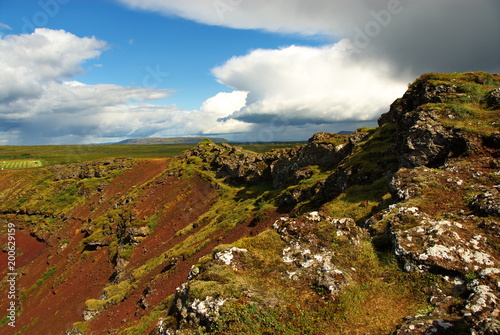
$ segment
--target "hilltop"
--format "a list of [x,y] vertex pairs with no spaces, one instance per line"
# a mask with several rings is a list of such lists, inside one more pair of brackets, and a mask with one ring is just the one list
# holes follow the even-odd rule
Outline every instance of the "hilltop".
[[0,171],[0,213],[3,251],[0,269],[4,275],[2,287],[7,283],[7,222],[16,226],[18,288],[16,330],[8,325],[6,298],[0,301],[1,332],[7,334],[90,334],[95,333],[154,334],[500,334],[499,310],[500,288],[500,75],[479,72],[444,74],[431,73],[420,76],[379,120],[379,127],[360,129],[349,135],[317,133],[305,144],[258,153],[235,146],[205,140],[174,158],[158,159],[117,158],[44,167],[35,170]]

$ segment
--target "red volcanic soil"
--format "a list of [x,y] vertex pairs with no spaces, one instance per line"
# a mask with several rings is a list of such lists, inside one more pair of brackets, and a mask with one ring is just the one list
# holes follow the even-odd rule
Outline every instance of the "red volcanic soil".
[[[89,217],[96,217],[108,210],[112,209],[114,203],[122,194],[132,187],[141,185],[164,171],[168,164],[167,159],[140,160],[134,167],[115,179],[98,195],[84,204],[73,210],[68,216],[73,217],[65,222],[66,228],[59,232],[57,236],[51,236],[46,244],[31,237],[27,232],[19,230],[17,236],[18,261],[17,266],[18,279],[16,283],[18,290],[18,299],[21,311],[16,320],[16,328],[5,326],[1,329],[1,334],[13,334],[26,325],[34,325],[29,329],[29,334],[63,334],[74,322],[82,320],[82,313],[85,308],[85,301],[92,298],[99,298],[103,289],[108,283],[114,271],[114,267],[109,261],[107,248],[102,248],[87,255],[83,254],[80,243],[84,236],[80,229],[83,222],[87,221]],[[3,294],[0,304],[0,316],[3,316],[9,302]],[[58,270],[49,278],[40,282],[47,270],[54,267]],[[100,202],[93,213],[90,209],[97,196]],[[6,178],[0,178],[0,183],[7,183],[8,177],[12,177],[13,173],[1,176]],[[70,244],[65,246],[60,244],[60,240],[70,240]],[[6,267],[3,259],[7,256],[2,252],[2,267]]]
[[[136,246],[128,263],[122,271],[126,276],[149,260],[159,256],[191,235],[176,236],[176,232],[186,227],[209,209],[217,199],[218,192],[205,180],[196,175],[185,177],[170,176],[164,172],[169,163],[167,159],[139,160],[136,165],[115,179],[98,194],[91,196],[86,202],[67,213],[64,229],[47,239],[47,243],[37,241],[27,231],[19,230],[17,235],[20,254],[18,258],[18,282],[20,314],[16,318],[16,329],[4,325],[0,330],[1,334],[14,334],[24,327],[29,327],[25,333],[37,335],[64,334],[75,322],[82,321],[86,300],[100,298],[104,288],[112,283],[115,276],[115,266],[109,256],[107,246],[85,251],[81,242],[85,236],[81,229],[83,225],[105,213],[125,204],[130,210],[135,220],[143,220],[155,215],[157,224],[152,233]],[[90,321],[89,333],[106,334],[133,324],[174,293],[176,288],[186,281],[191,266],[220,243],[231,243],[243,237],[256,235],[272,225],[274,218],[270,217],[255,225],[251,220],[245,224],[213,236],[210,243],[199,247],[199,251],[192,257],[168,260],[134,283],[135,288],[121,304],[110,306]],[[9,302],[4,299],[5,293],[3,288],[0,303],[0,319],[4,316]],[[202,225],[193,229],[191,233],[203,229]],[[1,270],[5,268],[3,252]],[[0,177],[0,185],[7,179]],[[115,232],[119,228],[110,223]],[[49,278],[49,268],[54,272]],[[132,189],[134,194],[127,199]]]

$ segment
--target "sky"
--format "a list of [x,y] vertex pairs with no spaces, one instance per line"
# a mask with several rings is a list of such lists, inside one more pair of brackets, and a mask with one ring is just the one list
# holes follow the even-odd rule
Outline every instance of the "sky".
[[203,136],[223,137],[230,141],[302,141],[319,131],[336,132],[374,126],[379,116],[388,111],[391,103],[405,92],[409,83],[425,72],[458,72],[475,71],[500,72],[500,0],[148,0],[0,0],[0,145],[69,144],[112,143],[131,138],[155,137]]

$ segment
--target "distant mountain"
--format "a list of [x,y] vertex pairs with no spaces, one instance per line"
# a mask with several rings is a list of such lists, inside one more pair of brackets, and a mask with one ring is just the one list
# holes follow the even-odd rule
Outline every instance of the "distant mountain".
[[126,140],[116,143],[121,145],[126,144],[137,144],[141,145],[156,144],[197,144],[204,139],[208,139],[216,143],[220,143],[229,142],[223,138],[201,137],[175,137],[173,138],[148,138],[130,139]]
[[351,135],[355,133],[354,131],[341,131],[336,134],[343,135]]

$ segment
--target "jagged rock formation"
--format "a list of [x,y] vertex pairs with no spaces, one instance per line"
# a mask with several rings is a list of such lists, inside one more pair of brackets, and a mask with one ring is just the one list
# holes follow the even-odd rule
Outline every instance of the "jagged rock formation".
[[[18,225],[20,244],[28,245],[20,258],[21,311],[17,321],[30,332],[80,334],[99,332],[134,334],[262,334],[266,333],[313,334],[500,334],[500,258],[500,106],[500,76],[480,73],[426,74],[414,82],[402,98],[395,101],[375,129],[362,129],[351,135],[315,134],[306,145],[259,154],[237,147],[205,141],[173,160],[113,160],[54,167],[23,174],[0,173],[0,220]],[[50,308],[58,313],[42,314]]]
[[104,161],[92,162],[75,165],[55,165],[48,168],[53,174],[52,178],[56,181],[65,180],[77,179],[100,178],[105,177],[114,171],[118,171],[129,168],[133,165],[133,160],[126,158],[117,158]]
[[[495,246],[498,236],[497,221],[499,200],[498,185],[500,171],[497,160],[499,153],[498,132],[483,129],[492,126],[498,128],[497,113],[486,115],[474,128],[460,125],[478,113],[474,110],[464,110],[456,101],[473,101],[487,109],[497,110],[497,88],[482,96],[478,93],[477,84],[492,80],[489,75],[471,74],[445,82],[441,76],[431,74],[418,79],[403,97],[395,102],[389,112],[380,117],[379,124],[390,137],[392,145],[383,147],[382,156],[389,157],[386,172],[364,171],[362,164],[353,164],[356,144],[370,139],[370,134],[358,134],[335,146],[326,146],[321,143],[326,135],[320,134],[310,139],[308,146],[257,158],[261,162],[267,162],[267,167],[262,164],[262,171],[273,172],[265,178],[278,188],[287,185],[284,175],[292,185],[312,176],[305,167],[315,164],[331,168],[332,173],[308,189],[296,188],[278,198],[283,203],[294,204],[319,195],[326,201],[339,195],[352,185],[369,184],[382,176],[386,177],[394,204],[388,209],[376,214],[364,224],[376,237],[385,235],[404,271],[432,273],[443,277],[447,284],[447,291],[436,287],[429,301],[433,309],[432,313],[410,317],[398,327],[397,334],[422,334],[446,332],[461,333],[471,328],[476,334],[499,334],[499,255]],[[343,221],[322,217],[316,212],[307,215],[308,220],[281,218],[274,226],[288,245],[283,251],[283,261],[297,265],[298,270],[285,272],[292,279],[305,276],[334,296],[349,284],[346,275],[332,264],[332,251],[318,247],[317,235],[311,234],[311,222],[327,220],[333,226]],[[219,168],[230,163],[231,158],[218,159]],[[460,307],[455,304],[458,297],[465,297]],[[464,193],[474,194],[468,202]]]
[[182,155],[183,158],[200,157],[203,163],[208,163],[210,169],[215,170],[217,178],[225,178],[227,182],[238,184],[244,183],[255,184],[266,182],[272,183],[275,188],[282,188],[289,185],[294,185],[311,176],[310,166],[318,166],[325,169],[334,169],[343,159],[349,155],[357,142],[361,141],[366,134],[362,133],[351,135],[336,135],[322,132],[316,134],[310,138],[307,145],[288,149],[279,149],[263,154],[258,154],[246,151],[241,148],[225,144],[217,145],[210,142],[206,142]]

